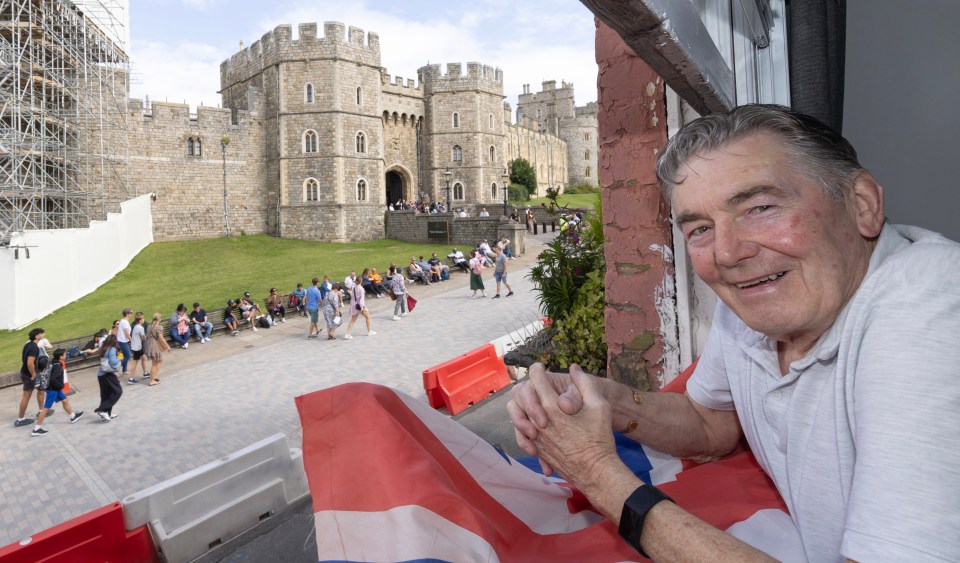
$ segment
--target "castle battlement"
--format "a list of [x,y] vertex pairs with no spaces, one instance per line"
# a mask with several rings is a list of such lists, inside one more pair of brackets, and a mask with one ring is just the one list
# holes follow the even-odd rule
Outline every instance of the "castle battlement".
[[412,79],[405,79],[400,76],[393,77],[385,72],[381,71],[381,82],[385,92],[404,93],[398,89],[416,90],[410,94],[418,95],[422,95],[422,84],[418,84],[416,80]]
[[446,74],[441,73],[441,64],[433,64],[422,67],[417,71],[422,83],[431,81],[439,85],[446,83],[453,83],[468,80],[483,84],[502,87],[503,81],[503,74],[501,69],[475,62],[467,62],[467,73],[463,74],[463,65],[457,62],[446,64]]
[[598,107],[596,102],[590,102],[583,106],[575,107],[575,113],[577,117],[586,116],[591,116],[595,118],[598,114]]
[[218,127],[224,130],[256,119],[256,112],[244,111],[237,112],[237,121],[233,120],[233,112],[228,108],[218,108],[207,106],[197,106],[196,112],[192,112],[188,104],[165,102],[145,101],[131,97],[128,101],[128,115],[138,117],[142,123],[157,126],[168,126],[189,127],[198,123],[205,127]]
[[267,32],[247,48],[243,48],[221,64],[221,84],[231,84],[248,78],[256,72],[285,59],[291,59],[309,57],[353,60],[379,66],[380,48],[379,35],[372,32],[366,33],[360,28],[347,26],[340,22],[323,22],[323,36],[318,36],[318,25],[314,23],[302,23],[298,25],[298,38],[293,40],[293,30],[291,24],[282,24]]

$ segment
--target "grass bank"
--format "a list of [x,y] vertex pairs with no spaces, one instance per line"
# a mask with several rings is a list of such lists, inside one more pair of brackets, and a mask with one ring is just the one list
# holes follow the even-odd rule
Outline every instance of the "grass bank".
[[60,309],[19,331],[0,331],[0,372],[19,371],[21,350],[30,329],[37,326],[44,328],[51,341],[91,334],[101,327],[108,328],[124,307],[144,312],[148,319],[156,311],[168,317],[181,302],[189,308],[195,300],[209,311],[224,307],[228,298],[236,298],[248,290],[254,299],[262,303],[271,287],[277,287],[281,293],[289,293],[299,281],[308,286],[312,277],[327,275],[339,282],[351,271],[361,272],[365,267],[373,267],[384,274],[391,261],[406,267],[412,255],[429,257],[432,252],[444,257],[450,250],[447,245],[418,244],[387,240],[358,243],[322,243],[276,238],[266,235],[154,243],[138,254],[124,270],[92,293]]
[[[572,208],[580,208],[593,209],[596,201],[596,194],[588,193],[586,194],[561,194],[558,198],[558,205]],[[539,206],[541,203],[549,205],[550,201],[547,197],[531,199],[528,205],[533,206]]]

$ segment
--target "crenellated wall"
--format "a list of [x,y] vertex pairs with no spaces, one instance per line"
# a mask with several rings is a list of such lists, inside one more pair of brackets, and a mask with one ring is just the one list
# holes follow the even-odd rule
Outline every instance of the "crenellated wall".
[[[145,105],[141,100],[131,99],[128,104],[127,123],[129,130],[129,183],[138,193],[156,193],[156,199],[151,203],[155,241],[217,237],[225,234],[224,205],[224,163],[226,164],[227,202],[232,234],[274,232],[277,220],[268,211],[275,207],[264,190],[263,125],[258,112],[239,111],[235,122],[230,110],[200,106],[193,115],[188,105],[160,102]],[[223,137],[229,138],[225,159],[220,145]],[[251,106],[258,106],[257,96],[251,96]],[[188,145],[193,140],[193,155],[188,154]]]
[[504,143],[507,127],[502,118],[503,90],[503,75],[500,69],[474,62],[468,62],[465,73],[461,63],[447,63],[445,75],[438,64],[421,67],[418,72],[423,87],[425,108],[424,136],[421,148],[424,164],[424,191],[432,199],[446,202],[446,171],[451,172],[449,177],[454,207],[466,203],[492,204],[499,200],[499,192],[495,187],[503,182],[502,176],[507,167],[507,161],[504,156]]

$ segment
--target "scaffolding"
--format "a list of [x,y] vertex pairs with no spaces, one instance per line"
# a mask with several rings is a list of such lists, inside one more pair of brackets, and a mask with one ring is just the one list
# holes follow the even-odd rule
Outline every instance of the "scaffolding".
[[68,0],[0,0],[0,245],[9,244],[11,233],[26,230],[88,227],[90,220],[104,218],[110,206],[122,200],[128,191],[126,178],[129,152],[126,109],[128,95],[129,61],[122,45],[114,38],[123,37],[125,0],[83,1],[83,8]]

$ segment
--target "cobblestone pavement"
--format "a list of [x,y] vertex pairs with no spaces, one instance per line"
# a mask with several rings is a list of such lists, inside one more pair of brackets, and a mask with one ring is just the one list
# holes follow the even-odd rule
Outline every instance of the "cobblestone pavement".
[[[12,427],[21,394],[20,387],[0,389],[0,546],[13,542],[214,460],[280,431],[297,447],[303,439],[293,397],[350,381],[366,381],[393,387],[426,401],[420,371],[537,320],[537,303],[526,274],[548,235],[528,238],[526,255],[510,263],[510,280],[516,295],[494,300],[492,268],[484,271],[487,299],[471,299],[467,275],[454,273],[452,280],[428,287],[408,284],[409,292],[419,300],[416,310],[399,321],[392,321],[392,300],[367,299],[377,334],[369,338],[360,320],[352,331],[353,340],[343,340],[344,328],[338,329],[338,340],[306,339],[307,319],[292,316],[277,328],[243,331],[236,338],[219,332],[207,345],[193,340],[187,350],[175,349],[166,355],[159,385],[150,389],[144,382],[127,386],[115,410],[121,416],[106,424],[92,412],[99,402],[95,370],[84,370],[70,375],[71,384],[81,391],[69,398],[74,409],[86,412],[84,418],[71,426],[61,406],[45,423],[49,435],[31,438],[31,427]],[[36,399],[31,399],[28,416],[36,414]]]

